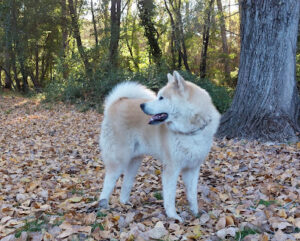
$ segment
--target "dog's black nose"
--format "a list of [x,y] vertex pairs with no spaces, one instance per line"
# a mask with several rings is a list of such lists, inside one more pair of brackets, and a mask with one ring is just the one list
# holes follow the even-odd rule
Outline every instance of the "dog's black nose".
[[144,111],[145,105],[145,103],[141,103],[143,104],[140,104],[140,108]]

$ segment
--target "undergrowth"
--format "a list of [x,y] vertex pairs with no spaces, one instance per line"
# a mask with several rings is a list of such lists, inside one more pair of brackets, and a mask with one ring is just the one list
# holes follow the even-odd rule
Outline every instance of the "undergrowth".
[[[69,80],[57,80],[51,83],[45,90],[46,102],[52,102],[61,101],[76,104],[81,111],[85,111],[91,108],[95,108],[100,112],[102,112],[102,104],[105,97],[115,85],[123,81],[134,81],[144,85],[156,92],[167,83],[167,75],[168,71],[166,69],[148,68],[147,70],[135,73],[123,71],[125,70],[107,72],[99,71],[94,74],[94,78],[90,80],[83,74],[70,75]],[[197,76],[187,72],[182,71],[180,72],[185,79],[195,83],[209,92],[217,108],[221,113],[225,112],[231,103],[232,97],[232,91],[222,86],[219,86],[207,79],[201,79]]]

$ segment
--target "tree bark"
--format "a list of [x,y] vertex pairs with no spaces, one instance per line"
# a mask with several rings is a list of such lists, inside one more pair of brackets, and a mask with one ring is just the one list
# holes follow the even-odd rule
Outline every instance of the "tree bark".
[[172,65],[172,69],[175,69],[176,67],[175,49],[180,51],[180,46],[178,46],[178,43],[176,39],[175,33],[176,31],[174,18],[170,10],[166,1],[167,0],[164,0],[165,7],[169,15],[171,24],[171,47]]
[[98,34],[96,22],[94,12],[94,7],[93,0],[91,0],[91,8],[92,18],[93,26],[94,30],[95,40],[96,47],[98,47]]
[[207,11],[206,21],[204,27],[203,26],[202,40],[203,44],[202,42],[201,60],[200,65],[200,76],[201,78],[205,78],[206,76],[207,56],[207,52],[209,43],[210,34],[211,18],[211,14],[213,10],[214,2],[214,0],[210,0],[208,8],[206,11]]
[[93,78],[92,77],[92,68],[89,62],[88,57],[84,50],[84,48],[82,44],[80,32],[79,28],[78,19],[74,6],[73,0],[68,0],[69,4],[69,9],[71,17],[74,37],[76,40],[78,50],[85,67],[85,71],[89,79]]
[[[136,58],[135,59],[133,50],[134,44],[134,35],[136,31],[136,19],[134,16],[133,20],[131,34],[130,38],[131,42],[131,45],[129,41],[128,30],[126,27],[124,31],[125,32],[125,36],[126,44],[135,67],[137,71],[139,71],[139,67],[138,58]],[[127,11],[126,23],[125,21],[126,26],[129,26],[129,22],[128,20],[131,15],[130,8],[131,8],[131,4],[129,2],[128,6]]]
[[5,72],[5,79],[4,88],[11,89],[12,85],[11,70],[11,60],[12,44],[11,25],[12,25],[11,22],[12,18],[11,17],[12,14],[11,9],[11,4],[10,2],[5,18],[5,24],[4,28],[5,34],[5,42],[4,53],[5,57],[3,70],[4,68]]
[[186,70],[190,72],[190,69],[188,63],[188,59],[186,47],[184,38],[184,34],[182,18],[181,13],[181,0],[178,0],[178,5],[176,11],[177,20],[178,30],[178,35],[179,39],[182,49],[182,51],[180,51],[181,56]]
[[68,78],[68,64],[66,60],[67,52],[68,41],[67,43],[68,35],[68,26],[67,11],[66,0],[61,0],[61,18],[62,36],[62,56],[63,78],[66,79]]
[[236,91],[232,105],[222,118],[220,127],[218,133],[219,136],[226,136],[230,138],[239,137],[251,139],[257,139],[275,141],[285,141],[289,140],[293,141],[299,138],[299,124],[297,119],[299,115],[299,98],[295,80],[296,62],[296,45],[300,6],[300,0],[287,0],[279,2],[276,0],[266,0],[262,1],[250,0],[242,0],[242,32],[240,62],[240,66]]
[[[182,64],[182,60],[187,71],[191,71],[188,62],[188,58],[187,53],[184,36],[184,32],[182,19],[181,12],[181,4],[182,4],[181,0],[176,1],[170,0],[169,1],[170,6],[172,7],[172,11],[170,9],[167,4],[166,0],[164,0],[165,6],[170,18],[171,24],[172,29],[171,42],[174,42],[175,49],[178,51],[178,68],[180,69]],[[173,49],[173,52],[171,52],[173,61],[175,58],[175,54]],[[175,17],[175,19],[172,13],[173,10]],[[171,47],[173,48],[173,43]]]
[[[16,46],[18,41],[19,41],[17,34],[17,9],[16,2],[15,0],[11,0],[11,12],[12,10],[11,19],[11,27],[12,43]],[[14,74],[14,78],[16,85],[18,91],[22,90],[21,89],[20,81],[18,77],[18,73],[16,64],[16,48],[12,48],[11,51],[11,59],[12,69]]]
[[222,3],[221,0],[217,0],[218,12],[219,10],[220,18],[220,27],[222,40],[222,44],[223,54],[222,58],[224,66],[225,80],[231,87],[232,85],[230,75],[229,58],[229,54],[227,41],[225,24],[225,20],[222,7]]
[[160,66],[162,53],[158,43],[158,35],[153,21],[154,13],[154,7],[153,0],[139,0],[138,3],[139,14],[141,21],[141,23],[144,28],[145,33],[145,37],[147,38],[149,46],[149,54],[153,57],[154,63]]
[[111,28],[110,47],[110,62],[113,68],[117,68],[118,66],[118,53],[120,34],[120,28],[121,8],[121,0],[111,0]]

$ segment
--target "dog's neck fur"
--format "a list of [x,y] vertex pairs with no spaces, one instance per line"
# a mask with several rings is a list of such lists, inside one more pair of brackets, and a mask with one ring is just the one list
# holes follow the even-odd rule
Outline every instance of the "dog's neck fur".
[[204,130],[205,128],[208,124],[207,122],[206,124],[194,130],[188,132],[176,131],[172,130],[172,132],[175,132],[173,133],[187,136],[193,136],[197,134],[199,133],[197,132]]

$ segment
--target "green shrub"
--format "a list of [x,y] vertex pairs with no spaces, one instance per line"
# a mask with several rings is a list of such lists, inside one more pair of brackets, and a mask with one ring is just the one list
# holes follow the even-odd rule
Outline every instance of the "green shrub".
[[[123,71],[113,71],[109,72],[97,71],[94,76],[94,80],[89,80],[82,74],[77,74],[72,76],[66,81],[55,81],[46,88],[46,101],[62,101],[72,103],[79,104],[81,110],[85,110],[89,108],[96,108],[100,113],[102,110],[102,104],[105,97],[116,84],[125,81],[133,81],[138,82],[157,92],[159,89],[167,83],[167,69],[159,69],[155,67],[151,67],[146,70],[135,73]],[[180,72],[185,79],[195,83],[209,92],[217,108],[221,113],[225,112],[231,103],[232,97],[232,91],[224,87],[215,84],[207,79],[201,79],[195,75],[182,71]]]

